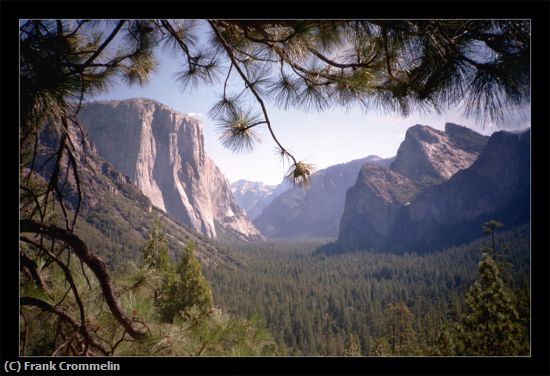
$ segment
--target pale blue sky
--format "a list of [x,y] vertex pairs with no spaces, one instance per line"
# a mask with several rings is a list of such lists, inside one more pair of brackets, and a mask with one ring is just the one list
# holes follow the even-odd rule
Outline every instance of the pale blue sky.
[[[373,154],[383,157],[394,156],[409,127],[416,124],[423,124],[442,130],[446,121],[467,126],[485,134],[490,134],[498,129],[492,124],[486,125],[484,130],[476,126],[474,119],[466,119],[456,110],[440,115],[415,113],[405,118],[397,114],[380,114],[374,110],[367,113],[360,109],[353,108],[348,111],[336,108],[321,112],[314,111],[280,110],[268,103],[268,110],[274,130],[281,143],[299,159],[314,164],[317,169],[363,157]],[[111,89],[93,98],[98,100],[143,97],[154,99],[180,112],[193,115],[202,121],[203,125],[206,151],[231,182],[241,179],[276,184],[281,183],[289,165],[283,165],[275,150],[275,144],[266,131],[259,131],[262,140],[252,152],[236,154],[224,147],[218,139],[216,122],[208,118],[206,114],[218,98],[224,82],[216,84],[182,91],[174,76],[182,64],[177,57],[159,53],[160,66],[150,78],[150,83],[142,87],[129,87],[122,83],[113,85]],[[513,125],[522,128],[530,125],[530,117],[513,120]],[[235,90],[241,90],[243,86],[239,81],[234,80]]]

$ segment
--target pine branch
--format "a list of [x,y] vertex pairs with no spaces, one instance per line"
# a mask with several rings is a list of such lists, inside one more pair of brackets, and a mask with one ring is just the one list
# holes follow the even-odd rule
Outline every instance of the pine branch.
[[[52,313],[56,315],[63,321],[69,324],[74,331],[77,332],[81,329],[78,323],[70,314],[63,310],[55,307],[48,303],[40,299],[35,298],[31,297],[22,296],[20,299],[20,306],[33,306],[39,308],[44,311]],[[100,344],[96,342],[93,338],[89,338],[90,344],[101,352],[102,354],[107,355],[108,351]]]
[[104,41],[99,47],[92,55],[91,57],[86,60],[83,64],[79,65],[80,72],[81,71],[82,71],[92,63],[101,53],[111,42],[118,33],[126,21],[124,20],[120,20],[115,27],[111,33]]
[[104,262],[99,258],[91,253],[87,246],[79,237],[72,233],[56,226],[43,224],[30,219],[24,219],[20,221],[20,232],[24,233],[27,232],[43,235],[62,240],[69,245],[80,259],[92,270],[99,282],[104,297],[111,312],[116,319],[128,332],[128,334],[134,338],[140,338],[145,335],[145,331],[134,328],[132,322],[120,309],[113,293],[109,275],[106,270]]
[[36,262],[28,257],[20,248],[20,269],[22,270],[26,269],[37,284],[44,292],[49,293],[49,289],[46,284],[39,270]]
[[238,64],[236,60],[233,52],[219,31],[214,22],[209,20],[209,23],[220,41],[224,47],[226,52],[232,63],[235,68],[253,95],[260,106],[267,126],[272,138],[281,149],[296,163],[296,160],[282,145],[278,140],[276,136],[273,131],[265,105],[262,99],[256,90]]

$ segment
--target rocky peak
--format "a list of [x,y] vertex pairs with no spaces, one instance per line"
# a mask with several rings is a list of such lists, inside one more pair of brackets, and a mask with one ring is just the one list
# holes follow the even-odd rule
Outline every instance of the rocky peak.
[[268,204],[284,190],[279,187],[282,185],[268,185],[262,182],[254,182],[242,179],[231,184],[231,189],[234,197],[240,207],[244,209],[248,217],[253,220],[259,215]]
[[406,137],[425,142],[430,143],[434,143],[441,142],[445,137],[445,132],[440,131],[425,125],[417,124],[407,129]]
[[231,189],[233,193],[241,196],[244,195],[248,192],[252,192],[260,194],[270,195],[276,187],[275,185],[268,185],[262,182],[254,182],[242,179],[231,184]]
[[390,168],[395,171],[425,186],[436,184],[447,180],[457,172],[470,166],[477,158],[487,141],[488,137],[479,134],[467,128],[451,123],[447,123],[443,132],[424,125],[415,125],[407,130],[405,139],[400,146],[395,159]]
[[467,127],[451,123],[445,123],[445,133],[452,144],[455,147],[470,153],[477,154],[481,153],[488,141],[489,137],[480,134]]
[[190,116],[179,113],[160,103],[146,98],[98,102],[86,104],[79,115],[81,122],[89,132],[99,154],[132,180],[152,202],[156,206],[200,233],[212,238],[217,237],[216,224],[220,226],[223,230],[243,238],[260,238],[259,233],[233,199],[228,181],[211,159],[205,154],[202,127],[200,121]]
[[[347,193],[345,207],[340,226],[338,243],[344,250],[361,249],[391,250],[400,252],[413,250],[420,252],[463,243],[478,236],[481,225],[489,219],[498,219],[510,227],[528,222],[530,217],[530,130],[515,133],[502,131],[495,133],[489,138],[450,123],[446,127],[446,132],[435,131],[422,126],[416,126],[409,132],[398,153],[399,164],[388,171],[367,164],[362,168],[356,183]],[[432,172],[442,165],[439,160],[426,153],[426,143],[446,151],[437,157],[447,158],[449,167],[456,168],[456,173],[438,184],[425,185],[426,180],[409,179],[406,175],[417,176],[410,172],[424,172],[429,170],[414,169],[414,162],[432,167]],[[465,157],[464,153],[476,157],[467,167],[459,170],[461,157]],[[477,152],[480,144],[486,145],[481,152]]]

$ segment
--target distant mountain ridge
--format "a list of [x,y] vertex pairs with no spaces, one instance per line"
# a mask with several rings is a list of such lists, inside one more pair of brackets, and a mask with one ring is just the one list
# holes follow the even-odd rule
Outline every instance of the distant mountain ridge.
[[372,155],[365,158],[359,159],[329,167],[318,171],[311,176],[311,187],[306,190],[300,187],[288,189],[273,200],[253,222],[263,235],[276,238],[337,237],[339,222],[344,208],[345,192],[355,182],[358,172],[364,163],[373,163],[387,168],[394,158],[385,159]]
[[201,122],[193,117],[179,113],[160,103],[146,98],[87,103],[80,111],[79,120],[88,131],[99,154],[132,180],[152,202],[156,206],[170,214],[199,233],[211,238],[217,238],[217,228],[236,237],[250,240],[261,239],[261,235],[234,200],[227,179],[205,152]]
[[472,132],[454,124],[447,124],[445,134],[424,126],[411,127],[397,154],[396,160],[390,167],[390,171],[385,171],[375,166],[364,166],[354,186],[348,190],[344,213],[341,220],[337,245],[342,250],[362,249],[391,250],[399,252],[410,251],[426,251],[466,242],[478,236],[483,221],[494,218],[504,222],[507,227],[528,222],[530,214],[530,129],[521,133],[497,132],[490,137],[472,134]]
[[285,182],[277,185],[270,185],[260,182],[254,182],[242,179],[231,184],[231,190],[235,199],[238,204],[245,212],[248,217],[253,220],[260,215],[265,207],[274,199],[286,190],[290,188],[289,184]]

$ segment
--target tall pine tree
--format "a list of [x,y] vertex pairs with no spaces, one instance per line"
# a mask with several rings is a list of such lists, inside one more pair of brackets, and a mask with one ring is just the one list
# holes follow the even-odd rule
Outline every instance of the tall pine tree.
[[412,314],[407,306],[404,302],[400,302],[396,303],[390,303],[387,308],[385,314],[386,319],[385,321],[386,337],[389,343],[391,352],[394,355],[413,355],[416,349],[416,334],[412,326],[413,320]]
[[479,265],[479,276],[467,293],[466,298],[466,310],[459,333],[459,338],[463,341],[465,355],[501,356],[506,355],[523,355],[525,345],[521,343],[522,329],[518,322],[519,316],[512,302],[511,292],[506,286],[502,278],[500,269],[493,257],[494,250],[485,247],[482,259]]
[[177,267],[177,274],[178,280],[169,286],[163,298],[161,306],[161,311],[164,321],[171,322],[179,314],[183,314],[184,317],[195,321],[199,321],[211,312],[213,305],[213,299],[211,289],[202,273],[200,264],[194,254],[194,244],[191,240],[185,247],[180,262]]
[[346,346],[344,350],[344,356],[361,356],[361,349],[360,344],[358,339],[355,335],[351,334],[352,335],[349,335],[346,342]]
[[165,235],[161,230],[159,221],[155,220],[147,242],[142,250],[143,266],[153,271],[157,282],[153,284],[153,295],[156,306],[162,305],[163,301],[167,299],[167,293],[173,283],[175,283],[176,277],[175,271],[173,265],[169,261],[169,253]]
[[155,222],[149,236],[149,238],[142,251],[143,261],[145,266],[156,269],[160,271],[167,271],[169,267],[169,256],[168,247],[166,241],[165,234],[161,231],[160,226],[158,221]]

